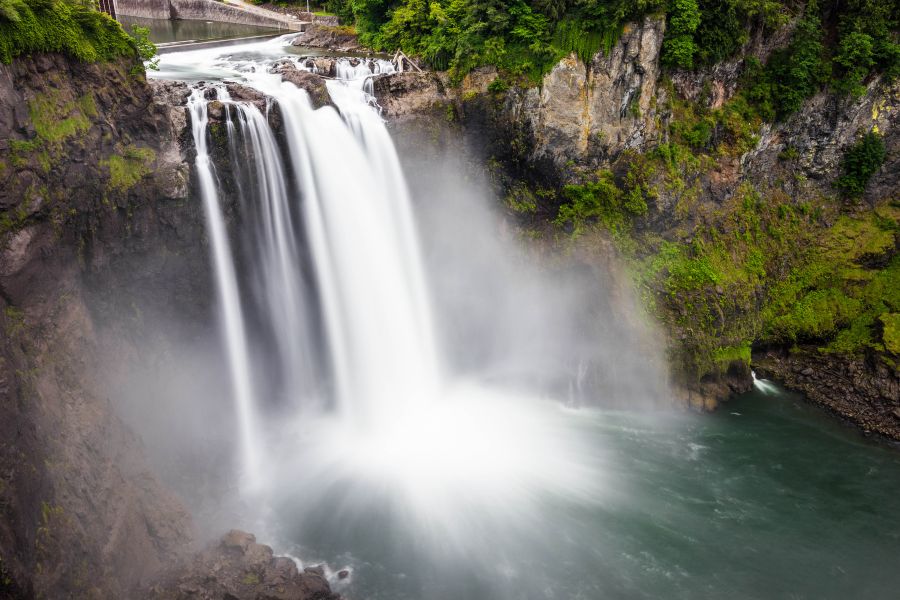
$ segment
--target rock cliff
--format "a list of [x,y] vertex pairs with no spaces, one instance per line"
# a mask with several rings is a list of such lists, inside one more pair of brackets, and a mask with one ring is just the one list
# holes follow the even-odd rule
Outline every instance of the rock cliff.
[[[119,597],[166,563],[190,542],[189,518],[177,499],[161,485],[143,460],[140,444],[116,415],[99,382],[106,366],[99,357],[108,342],[99,323],[115,289],[130,289],[140,279],[154,299],[168,301],[180,295],[195,298],[203,280],[158,288],[160,271],[136,272],[128,268],[131,255],[151,256],[158,266],[199,231],[197,217],[184,207],[188,177],[166,108],[155,103],[151,91],[129,61],[107,64],[81,64],[56,55],[37,55],[0,66],[0,205],[0,325],[5,333],[0,339],[0,425],[2,429],[0,550],[4,575],[0,588],[27,596]],[[198,271],[182,263],[182,273]]]
[[[742,77],[752,59],[763,61],[790,41],[795,21],[766,34],[755,32],[739,57],[692,71],[664,69],[659,65],[665,22],[651,16],[627,28],[609,52],[600,52],[586,64],[572,54],[553,67],[538,85],[517,85],[491,67],[474,70],[455,88],[439,73],[390,75],[379,78],[374,90],[395,132],[402,138],[426,137],[439,145],[455,144],[487,164],[509,216],[533,235],[538,230],[546,242],[576,256],[591,253],[598,236],[607,238],[606,250],[622,255],[653,315],[666,329],[673,379],[685,404],[710,410],[730,395],[750,388],[751,349],[782,351],[783,381],[806,390],[810,380],[787,375],[813,367],[817,380],[828,381],[827,368],[841,373],[852,367],[857,385],[827,387],[833,391],[809,395],[813,400],[834,406],[840,388],[842,413],[870,430],[897,437],[895,409],[900,407],[894,380],[900,360],[878,324],[898,312],[894,289],[880,282],[894,279],[898,250],[897,186],[900,169],[900,86],[874,76],[858,97],[823,89],[782,121],[761,122],[750,115],[740,94]],[[837,188],[847,154],[867,132],[875,132],[886,156],[858,199],[846,198]],[[806,349],[793,360],[789,349],[798,343]],[[810,364],[809,349],[823,356]]]

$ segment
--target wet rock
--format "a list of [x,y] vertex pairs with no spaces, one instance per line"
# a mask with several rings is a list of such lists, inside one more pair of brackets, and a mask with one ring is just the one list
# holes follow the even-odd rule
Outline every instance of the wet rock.
[[900,371],[889,366],[884,359],[877,356],[859,357],[820,353],[814,348],[799,348],[788,352],[771,350],[760,356],[754,356],[754,364],[760,376],[780,381],[787,387],[804,393],[810,401],[823,406],[864,429],[900,441],[900,408],[896,407],[900,399]]
[[292,559],[284,557],[275,557],[271,547],[257,543],[254,535],[233,529],[218,542],[196,555],[185,564],[174,569],[149,588],[145,596],[151,599],[167,600],[196,599],[210,600],[224,598],[235,600],[336,600],[340,597],[332,592],[321,568],[307,568],[301,573]]
[[[203,304],[202,284],[174,291],[181,281],[207,281],[205,259],[191,263],[185,252],[202,236],[202,216],[187,203],[167,201],[186,194],[188,173],[183,142],[187,88],[181,84],[149,83],[134,74],[135,60],[86,63],[55,54],[40,54],[0,65],[0,140],[31,142],[36,137],[28,103],[40,98],[46,119],[78,118],[78,134],[60,136],[52,146],[20,151],[16,162],[2,151],[0,173],[0,208],[9,219],[0,230],[0,420],[0,439],[14,442],[0,445],[0,504],[4,512],[0,534],[3,578],[0,596],[59,598],[129,598],[138,583],[165,567],[187,547],[191,536],[190,520],[179,502],[159,483],[144,460],[138,442],[114,412],[102,385],[112,368],[104,351],[114,347],[117,355],[128,353],[130,342],[103,329],[92,309],[103,315],[113,288],[129,297],[137,287],[146,300],[173,303],[173,295]],[[136,184],[113,180],[109,161],[134,156],[137,152],[147,173]],[[163,284],[158,264],[170,268]]]
[[350,52],[361,49],[357,35],[352,28],[318,23],[312,23],[306,27],[306,30],[296,37],[291,43],[295,46],[303,46],[323,48],[339,52]]
[[208,118],[212,121],[217,121],[221,122],[225,120],[225,105],[220,101],[214,100],[209,102],[207,106],[208,114]]
[[293,84],[307,92],[314,107],[317,108],[333,104],[325,84],[325,79],[320,75],[312,73],[299,69],[290,61],[283,61],[273,66],[273,72],[280,74],[283,79]]
[[430,113],[436,109],[440,111],[444,110],[449,99],[446,86],[440,75],[432,72],[404,72],[398,73],[377,75],[373,77],[374,94],[384,116],[396,119],[418,114]]

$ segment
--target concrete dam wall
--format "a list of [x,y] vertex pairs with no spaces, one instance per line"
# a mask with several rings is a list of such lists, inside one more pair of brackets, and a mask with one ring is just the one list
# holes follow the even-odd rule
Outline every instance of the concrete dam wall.
[[289,16],[250,7],[245,7],[228,4],[215,0],[117,0],[118,15],[160,19],[205,20],[297,30],[302,30],[302,22]]

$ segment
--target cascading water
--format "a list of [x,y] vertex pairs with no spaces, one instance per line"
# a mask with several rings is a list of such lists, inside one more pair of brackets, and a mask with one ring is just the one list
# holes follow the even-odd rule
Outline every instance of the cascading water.
[[[216,527],[244,525],[282,552],[354,571],[341,590],[348,598],[404,600],[662,598],[891,597],[897,586],[891,570],[900,537],[892,502],[900,488],[896,455],[876,452],[765,380],[755,379],[755,391],[703,419],[611,409],[668,396],[654,368],[653,349],[635,341],[634,314],[613,311],[604,282],[582,286],[596,271],[542,273],[504,235],[503,221],[478,206],[487,197],[453,166],[405,153],[413,192],[409,193],[390,135],[378,114],[370,74],[392,70],[386,61],[340,59],[327,86],[334,106],[313,110],[307,95],[269,69],[285,59],[306,70],[317,70],[286,39],[162,56],[160,76],[215,82],[219,91],[195,90],[189,103],[197,151],[196,178],[205,210],[222,323],[222,338],[238,422],[239,457],[250,493],[236,510],[245,523],[230,519]],[[226,78],[265,93],[266,104],[237,100],[254,94],[226,94]],[[209,419],[210,427],[227,428],[226,420]]]
[[[236,185],[250,236],[241,236],[247,268],[264,301],[254,319],[274,336],[283,397],[302,400],[292,420],[282,409],[279,423],[264,425],[265,438],[251,436],[257,428],[252,397],[238,394],[238,416],[249,451],[245,464],[263,484],[272,502],[297,502],[310,515],[346,486],[385,484],[399,492],[382,499],[408,518],[425,524],[433,536],[453,536],[455,511],[476,508],[492,516],[479,526],[485,532],[508,520],[504,513],[527,520],[526,506],[543,494],[590,497],[597,489],[598,473],[591,473],[591,453],[558,433],[565,416],[559,405],[507,394],[448,374],[442,365],[410,197],[394,146],[374,104],[367,75],[372,71],[339,62],[337,72],[352,79],[329,81],[328,89],[340,113],[330,108],[313,110],[306,92],[265,71],[244,74],[248,84],[274,98],[287,142],[284,160],[264,115],[251,104],[232,102],[223,91],[217,99],[224,103],[232,170],[244,185]],[[245,348],[267,336],[247,341],[221,214],[218,208],[209,220],[223,305],[231,368],[241,376],[234,384],[262,380],[265,367],[251,362]],[[212,186],[203,192],[209,206],[218,207],[206,148],[207,122],[201,91],[191,95],[199,172]],[[329,376],[316,376],[311,347],[327,350]],[[288,470],[304,490],[303,499],[293,498],[294,490],[274,483]],[[308,252],[314,291],[303,284],[301,255]],[[324,323],[321,343],[308,323],[318,316]],[[354,490],[355,501],[372,492]],[[316,393],[329,396],[316,403]],[[298,185],[291,190],[291,172]]]
[[[257,418],[244,320],[230,245],[218,197],[215,178],[209,155],[206,132],[208,120],[207,104],[202,90],[198,89],[191,94],[188,105],[191,116],[192,130],[197,154],[195,162],[199,190],[204,206],[218,291],[226,350],[239,423],[240,443],[245,481],[252,489],[258,482],[256,475],[259,468]],[[224,97],[224,90],[219,89],[219,97]]]
[[320,368],[313,351],[315,331],[309,321],[310,296],[303,275],[298,237],[299,227],[289,194],[286,175],[277,142],[266,119],[257,107],[251,104],[229,103],[227,109],[228,144],[232,152],[232,169],[236,176],[240,204],[246,219],[245,244],[254,272],[254,288],[260,308],[256,311],[269,335],[275,342],[274,362],[278,363],[274,374],[283,380],[279,395],[294,395],[288,403],[295,410],[304,398],[308,402],[313,399],[316,388],[315,372]]

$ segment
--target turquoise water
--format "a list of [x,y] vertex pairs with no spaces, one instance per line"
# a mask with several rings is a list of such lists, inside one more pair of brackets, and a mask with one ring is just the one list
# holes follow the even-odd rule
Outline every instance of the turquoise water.
[[354,571],[349,586],[342,590],[350,599],[537,598],[831,599],[900,597],[900,451],[867,438],[792,394],[751,392],[726,404],[715,414],[670,417],[576,410],[574,426],[591,435],[601,452],[607,494],[595,503],[562,498],[543,498],[538,520],[506,524],[494,530],[472,514],[457,514],[461,531],[478,531],[478,542],[463,553],[436,547],[425,533],[409,526],[376,489],[352,510],[344,510],[347,494],[360,494],[353,486],[334,490],[328,503],[296,515],[289,500],[279,507],[284,535],[304,543],[288,547],[299,556],[325,560],[334,567],[350,566]]

